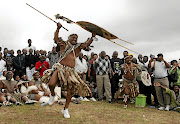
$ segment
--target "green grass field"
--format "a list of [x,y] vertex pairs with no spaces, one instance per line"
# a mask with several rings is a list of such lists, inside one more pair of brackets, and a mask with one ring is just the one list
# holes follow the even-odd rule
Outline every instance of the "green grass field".
[[168,111],[159,111],[156,109],[152,109],[147,106],[148,107],[142,108],[136,108],[133,104],[129,104],[127,109],[123,109],[123,104],[115,103],[109,104],[111,103],[101,102],[83,102],[80,104],[75,104],[71,103],[69,107],[69,110],[71,117],[70,119],[65,119],[61,113],[63,106],[58,104],[54,104],[53,106],[40,106],[42,105],[36,103],[35,105],[25,106],[26,105],[18,106],[13,105],[15,106],[8,107],[2,106],[0,109],[0,124],[57,124],[55,123],[62,124],[180,124],[180,114],[176,112]]

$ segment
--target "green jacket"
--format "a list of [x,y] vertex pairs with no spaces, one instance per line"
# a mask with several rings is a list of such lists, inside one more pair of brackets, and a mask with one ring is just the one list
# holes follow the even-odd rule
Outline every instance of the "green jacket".
[[174,74],[177,69],[178,79],[178,81],[173,83],[176,84],[180,86],[180,69],[178,67],[174,70],[175,67],[173,66],[170,71],[170,74]]
[[179,89],[179,93],[176,95],[174,91],[167,88],[166,89],[165,93],[169,94],[171,99],[170,103],[170,107],[173,108],[179,106],[180,106],[180,91]]

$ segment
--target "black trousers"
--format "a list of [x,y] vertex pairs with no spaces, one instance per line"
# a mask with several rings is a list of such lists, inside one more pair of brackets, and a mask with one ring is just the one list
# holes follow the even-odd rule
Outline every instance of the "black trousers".
[[113,76],[111,80],[110,79],[111,83],[111,89],[112,99],[114,99],[114,95],[118,89],[118,85],[120,77],[121,76]]
[[142,81],[138,81],[139,85],[139,90],[140,94],[144,94],[146,97],[147,95],[146,102],[149,106],[151,103],[151,86],[145,86]]

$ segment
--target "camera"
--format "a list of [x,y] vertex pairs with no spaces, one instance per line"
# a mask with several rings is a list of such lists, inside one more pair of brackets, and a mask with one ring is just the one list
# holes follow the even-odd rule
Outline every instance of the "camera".
[[156,56],[151,54],[150,57],[150,58],[154,59],[155,57]]
[[156,56],[151,54],[150,57],[151,58],[156,60],[157,62],[157,58],[154,57]]

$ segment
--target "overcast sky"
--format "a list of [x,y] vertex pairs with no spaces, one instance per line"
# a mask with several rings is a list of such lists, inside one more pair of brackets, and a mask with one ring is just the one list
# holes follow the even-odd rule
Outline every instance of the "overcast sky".
[[[26,5],[26,2],[55,20],[54,15],[58,13],[74,21],[87,21],[95,24],[103,28],[117,36],[123,39],[131,42],[136,45],[131,45],[123,42],[119,40],[114,40],[114,41],[139,53],[146,55],[162,53],[164,54],[164,58],[168,61],[180,58],[180,42],[179,44],[180,36],[180,6],[179,8],[180,2],[179,0],[5,0],[1,1],[0,8],[0,18],[1,16],[0,25],[0,45],[7,48],[16,50],[25,48],[27,45],[27,41],[29,38],[32,39],[32,44],[38,49],[51,50],[54,45],[53,41],[54,33],[56,29],[56,24]],[[98,40],[93,42],[94,47],[91,51],[98,53],[104,49],[107,53],[110,57],[115,50],[119,52],[119,57],[122,58],[122,53],[125,49],[117,45],[112,43],[107,40],[97,36]],[[61,20],[57,20],[65,27],[70,31],[68,32],[62,29],[61,29],[59,35],[63,37],[64,40],[67,40],[68,35],[76,32],[79,36],[78,42],[83,42],[92,35],[80,27],[74,24],[68,24]],[[135,57],[138,55],[130,51],[130,53],[133,53]],[[91,53],[84,52],[84,54],[89,54]]]

